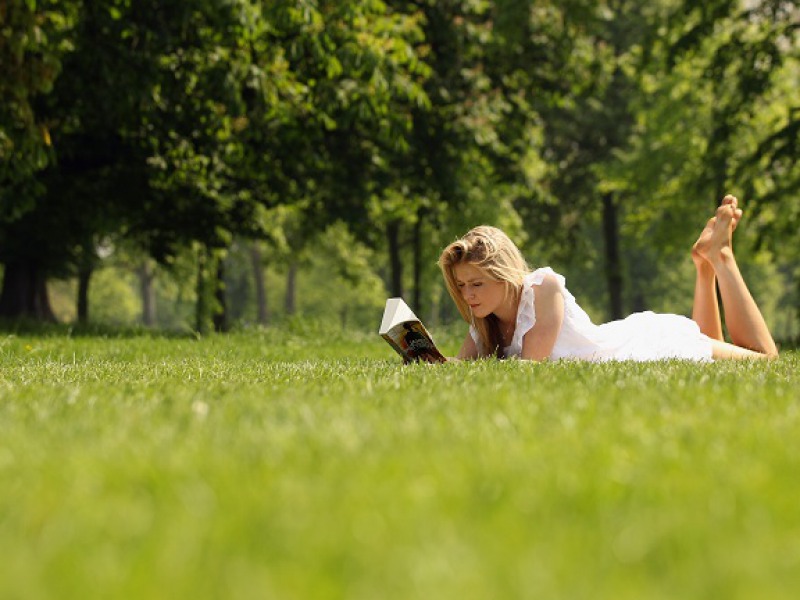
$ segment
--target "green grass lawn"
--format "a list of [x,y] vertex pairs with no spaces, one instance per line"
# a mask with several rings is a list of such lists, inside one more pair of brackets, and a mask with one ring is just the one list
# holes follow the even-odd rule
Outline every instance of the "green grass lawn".
[[[788,353],[771,363],[529,364],[516,361],[402,367],[389,347],[376,336],[271,331],[197,340],[151,337],[0,336],[0,599],[97,598],[598,599],[793,599],[800,590],[800,353]],[[446,351],[455,352],[456,341],[447,339]]]

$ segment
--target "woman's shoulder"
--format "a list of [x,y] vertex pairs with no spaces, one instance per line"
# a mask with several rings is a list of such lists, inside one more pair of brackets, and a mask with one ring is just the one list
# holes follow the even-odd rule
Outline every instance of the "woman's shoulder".
[[543,267],[534,270],[525,276],[519,306],[517,326],[515,333],[518,338],[520,349],[525,335],[534,325],[538,319],[543,317],[545,321],[552,315],[556,314],[555,297],[560,296],[568,297],[564,285],[564,278],[549,267]]
[[529,288],[534,285],[539,286],[565,288],[565,278],[549,267],[541,267],[536,269],[527,275],[524,279],[524,287]]

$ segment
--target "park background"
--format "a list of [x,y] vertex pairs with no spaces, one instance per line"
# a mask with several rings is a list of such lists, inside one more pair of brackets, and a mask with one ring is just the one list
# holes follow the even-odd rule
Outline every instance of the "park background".
[[0,183],[0,315],[8,322],[52,321],[204,332],[314,318],[346,328],[375,329],[385,297],[400,294],[431,327],[457,320],[434,264],[442,247],[474,225],[487,223],[506,228],[533,266],[551,265],[565,274],[571,289],[597,322],[645,309],[690,313],[694,273],[687,249],[725,192],[738,195],[746,215],[735,243],[745,275],[776,337],[787,342],[799,336],[800,172],[795,160],[800,126],[797,1],[635,1],[299,1],[192,0],[172,3],[122,0],[72,1],[4,0],[0,5]]
[[[578,0],[255,1],[249,0],[0,0],[0,597],[12,599],[163,598],[477,599],[493,598],[699,600],[710,598],[796,600],[800,588],[800,428],[798,331],[800,246],[798,1]],[[726,192],[737,194],[746,213],[735,242],[739,263],[783,350],[773,361],[543,362],[489,360],[405,365],[376,334],[386,296],[402,294],[429,326],[446,354],[456,353],[464,333],[434,265],[441,247],[479,222],[500,225],[519,242],[533,267],[549,264],[567,276],[568,285],[597,322],[643,308],[689,313],[694,275],[688,248]]]

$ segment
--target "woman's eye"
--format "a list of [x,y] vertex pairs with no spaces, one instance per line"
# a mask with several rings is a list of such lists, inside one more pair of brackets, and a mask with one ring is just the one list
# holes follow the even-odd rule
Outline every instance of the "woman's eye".
[[475,288],[476,287],[481,287],[483,283],[477,282],[473,284]]

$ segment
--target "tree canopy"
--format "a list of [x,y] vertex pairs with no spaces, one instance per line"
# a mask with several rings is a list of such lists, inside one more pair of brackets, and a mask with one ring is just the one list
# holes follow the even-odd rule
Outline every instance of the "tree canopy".
[[[435,273],[431,267],[439,247],[469,227],[487,221],[507,227],[531,252],[603,272],[609,314],[616,316],[632,300],[625,281],[652,282],[663,259],[689,242],[685,215],[709,210],[728,190],[744,196],[755,219],[753,244],[796,258],[800,208],[797,165],[800,3],[796,0],[713,0],[699,4],[685,0],[535,0],[337,0],[188,0],[178,3],[120,0],[7,0],[0,5],[0,258],[4,268],[0,315],[51,318],[45,283],[49,277],[79,276],[86,284],[108,248],[123,244],[166,265],[191,247],[207,257],[208,278],[236,238],[266,240],[276,257],[299,257],[326,231],[386,257],[375,268],[392,294],[414,289],[413,305],[421,305]],[[631,254],[647,255],[652,268],[636,275]]]

